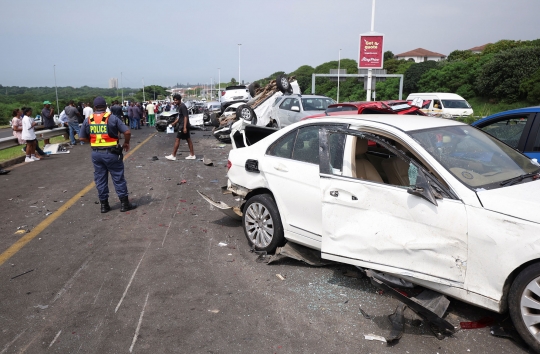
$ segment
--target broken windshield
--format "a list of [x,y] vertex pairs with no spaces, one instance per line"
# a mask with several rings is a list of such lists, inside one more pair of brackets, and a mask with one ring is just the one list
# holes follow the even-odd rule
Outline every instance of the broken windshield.
[[[476,188],[492,189],[502,187],[500,182],[520,176],[538,171],[539,167],[535,165],[525,156],[503,143],[478,129],[468,126],[446,126],[411,132],[408,133],[415,139],[443,166],[458,179],[470,188]],[[530,180],[522,180],[527,183]]]

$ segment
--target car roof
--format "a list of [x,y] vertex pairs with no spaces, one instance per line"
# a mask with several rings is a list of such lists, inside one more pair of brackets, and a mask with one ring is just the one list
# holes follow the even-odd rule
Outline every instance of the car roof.
[[409,116],[389,114],[368,114],[360,115],[356,114],[352,115],[349,114],[345,115],[333,116],[327,117],[323,117],[316,120],[301,120],[305,124],[309,124],[310,122],[323,123],[341,123],[352,124],[366,122],[373,122],[391,126],[403,131],[412,131],[439,127],[452,126],[462,126],[467,124],[461,122],[448,119],[424,116]]
[[540,106],[532,106],[534,107],[529,107],[510,110],[505,111],[497,113],[476,121],[471,124],[471,125],[475,126],[483,123],[492,119],[505,115],[517,114],[530,113],[539,113],[540,111]]

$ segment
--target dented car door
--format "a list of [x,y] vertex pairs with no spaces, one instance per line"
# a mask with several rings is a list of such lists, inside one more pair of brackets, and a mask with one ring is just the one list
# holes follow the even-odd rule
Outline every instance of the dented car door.
[[[399,163],[409,167],[409,180],[401,185],[391,184],[387,175],[384,180],[365,155],[369,153],[367,145],[381,147],[384,141],[378,141],[371,135],[353,130],[341,131],[345,138],[333,140],[344,142],[344,147],[339,148],[327,143],[332,140],[328,131],[321,129],[320,185],[322,196],[322,245],[321,250],[323,258],[380,270],[399,275],[408,276],[461,287],[465,280],[467,257],[467,223],[466,210],[463,202],[453,197],[437,195],[438,199],[430,201],[412,193],[407,184],[415,184],[420,175],[426,178],[418,164],[412,163],[410,158],[395,149],[390,150],[387,160],[399,158]],[[343,166],[335,167],[337,161],[343,161]]]

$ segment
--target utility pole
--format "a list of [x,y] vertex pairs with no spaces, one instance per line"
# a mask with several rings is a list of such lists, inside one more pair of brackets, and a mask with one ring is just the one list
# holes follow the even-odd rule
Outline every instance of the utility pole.
[[218,68],[218,101],[222,102],[221,101],[221,94],[220,81],[221,83],[220,76],[220,68]]
[[142,82],[143,96],[143,102],[145,101],[145,97],[144,84],[144,78],[142,78]]
[[123,84],[122,80],[123,78],[123,74],[121,71],[121,86],[122,102],[122,106],[124,102],[123,88]]
[[[371,101],[371,95],[372,75],[372,69],[368,69],[367,89],[367,94],[366,101]],[[372,8],[371,27],[371,31],[373,34],[374,30],[375,10],[375,0],[372,0]]]
[[57,105],[57,110],[58,114],[60,114],[59,107],[59,103],[57,89],[56,77],[55,70],[55,65],[53,65],[54,74],[55,86],[56,97]]
[[338,62],[338,75],[337,92],[337,103],[339,103],[339,98],[340,80],[340,61],[341,49],[339,49]]
[[239,81],[238,83],[240,86],[241,82],[241,45],[243,44],[238,44],[239,56],[239,77],[238,81]]

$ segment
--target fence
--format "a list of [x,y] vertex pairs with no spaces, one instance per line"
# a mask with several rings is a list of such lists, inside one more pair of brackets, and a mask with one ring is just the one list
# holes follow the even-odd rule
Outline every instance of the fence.
[[[38,140],[44,139],[48,139],[54,137],[62,135],[69,134],[69,128],[60,127],[62,128],[46,129],[48,130],[42,129],[43,130],[36,129],[36,136]],[[12,147],[20,145],[16,137],[12,136],[13,137],[1,138],[0,141],[0,150],[6,149]]]

